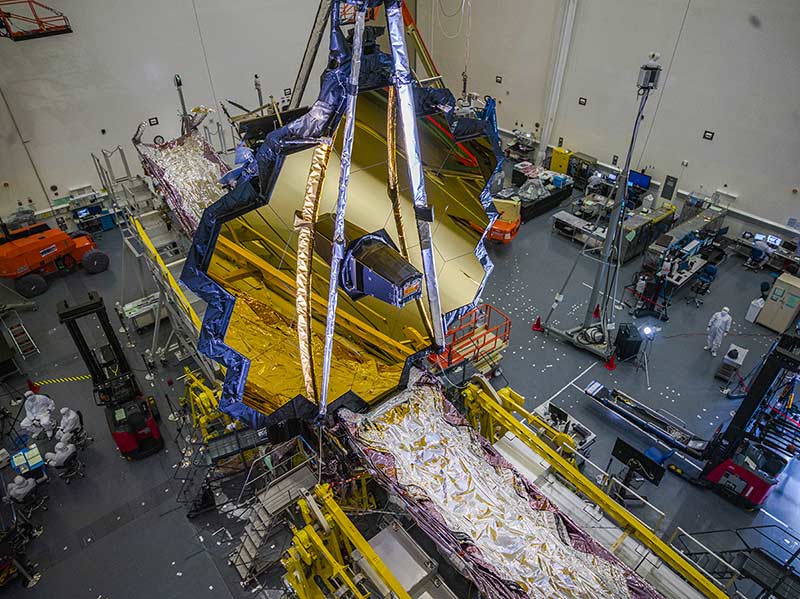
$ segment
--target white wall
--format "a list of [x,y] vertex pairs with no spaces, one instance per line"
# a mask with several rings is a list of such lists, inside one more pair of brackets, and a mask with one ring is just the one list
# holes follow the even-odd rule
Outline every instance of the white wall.
[[[567,147],[607,160],[626,151],[637,103],[635,83],[639,68],[651,50],[660,50],[665,71],[660,91],[651,97],[634,160],[634,167],[653,166],[648,172],[660,180],[667,174],[680,176],[680,189],[726,189],[739,195],[734,207],[783,224],[789,216],[800,217],[800,194],[791,193],[800,183],[800,54],[800,2],[792,0],[580,0],[557,120],[550,143],[562,136]],[[545,88],[550,61],[549,52],[542,50],[543,39],[552,45],[552,27],[559,0],[473,0],[470,73],[471,88],[495,95],[504,101],[500,109],[501,126],[512,127],[515,120],[524,120],[526,128],[543,117]],[[453,88],[458,86],[463,68],[464,36],[448,41],[431,15],[438,5],[453,13],[460,0],[420,0],[419,19],[437,60]],[[447,32],[458,30],[458,18],[442,19]],[[705,128],[716,132],[713,142],[701,139]],[[494,84],[494,74],[503,71],[504,86]],[[505,95],[506,74],[511,76],[509,95]],[[587,106],[578,105],[579,96],[588,98]],[[683,159],[690,161],[687,168],[680,167]]]
[[[461,0],[418,0],[416,21],[436,64],[443,76],[446,85],[458,96],[462,87],[462,74],[465,64],[465,47],[469,30],[468,90],[494,96],[499,101],[498,116],[501,127],[509,129],[520,127],[532,130],[535,122],[541,121],[544,109],[546,87],[558,7],[556,0],[472,0],[472,26],[459,15],[451,18],[445,16],[456,12]],[[503,82],[499,85],[494,78],[499,74]],[[461,34],[452,39],[447,39],[461,30]]]
[[[281,96],[284,88],[292,87],[318,4],[317,0],[237,0],[225,3],[212,0],[136,0],[53,0],[70,20],[75,33],[17,43],[0,39],[0,83],[46,185],[56,184],[63,195],[69,188],[88,183],[100,186],[89,153],[123,145],[131,167],[139,168],[130,139],[139,122],[155,115],[161,124],[146,131],[145,141],[159,133],[168,139],[179,133],[178,102],[172,75],[181,73],[188,107],[201,104],[215,108],[215,101],[228,97],[252,108],[257,104],[252,82],[254,72],[261,75],[264,94]],[[0,101],[0,216],[12,211],[18,198],[33,197],[41,208],[47,203],[4,107]],[[318,70],[309,83],[305,98],[313,98],[318,88]]]

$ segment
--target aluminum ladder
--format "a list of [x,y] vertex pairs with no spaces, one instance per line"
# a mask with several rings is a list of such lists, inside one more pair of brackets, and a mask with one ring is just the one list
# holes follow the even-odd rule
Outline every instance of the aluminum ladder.
[[11,310],[3,314],[0,318],[13,343],[21,357],[25,359],[41,352],[30,335],[17,311]]

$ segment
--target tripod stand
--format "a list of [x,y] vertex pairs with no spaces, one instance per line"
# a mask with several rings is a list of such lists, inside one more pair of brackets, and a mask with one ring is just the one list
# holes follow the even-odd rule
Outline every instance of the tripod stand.
[[638,372],[642,368],[644,369],[646,376],[647,387],[649,391],[651,386],[649,375],[649,355],[652,349],[652,343],[654,336],[652,333],[644,333],[644,341],[636,358],[635,363],[635,372]]

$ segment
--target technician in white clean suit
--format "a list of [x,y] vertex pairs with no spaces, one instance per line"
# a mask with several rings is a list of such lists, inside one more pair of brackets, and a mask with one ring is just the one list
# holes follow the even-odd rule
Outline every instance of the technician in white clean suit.
[[80,418],[77,412],[67,407],[63,407],[60,411],[62,415],[59,427],[55,434],[56,440],[61,440],[66,435],[71,435],[80,429]]
[[55,427],[55,420],[52,416],[52,413],[55,409],[55,405],[52,399],[46,395],[33,393],[32,391],[25,391],[25,416],[20,424],[22,430],[34,437],[44,430],[47,434],[48,438],[52,436],[53,430]]
[[709,321],[707,329],[708,331],[707,344],[703,349],[707,351],[710,349],[712,356],[716,356],[724,336],[729,332],[732,323],[732,319],[729,308],[727,306],[714,314]]

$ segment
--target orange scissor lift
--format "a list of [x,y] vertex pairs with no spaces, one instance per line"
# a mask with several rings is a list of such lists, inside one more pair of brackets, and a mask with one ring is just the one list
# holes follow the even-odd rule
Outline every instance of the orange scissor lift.
[[481,304],[461,317],[447,330],[445,350],[438,354],[431,354],[428,358],[431,365],[445,372],[470,362],[482,375],[500,375],[499,363],[503,352],[509,345],[511,322],[508,316],[490,304]]

